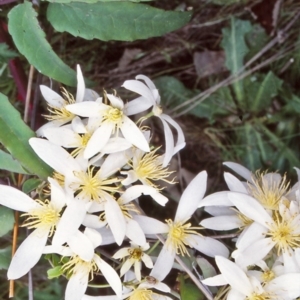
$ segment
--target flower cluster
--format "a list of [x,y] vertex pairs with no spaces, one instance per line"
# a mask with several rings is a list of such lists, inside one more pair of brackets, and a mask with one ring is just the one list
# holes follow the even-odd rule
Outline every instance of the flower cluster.
[[[31,193],[32,198],[12,187],[0,185],[0,204],[22,212],[24,220],[22,225],[33,230],[19,247],[12,260],[8,270],[8,279],[16,279],[26,274],[38,262],[42,255],[56,258],[50,271],[51,277],[63,276],[68,279],[65,295],[66,300],[94,299],[85,294],[90,281],[103,282],[103,277],[115,293],[108,299],[172,299],[160,293],[170,293],[170,288],[162,282],[172,268],[176,255],[190,256],[193,251],[197,250],[211,257],[219,256],[228,257],[228,249],[216,239],[203,236],[190,220],[200,203],[206,191],[207,174],[204,170],[192,180],[181,197],[174,220],[168,219],[165,223],[149,217],[142,212],[138,204],[142,195],[147,195],[163,207],[169,201],[163,193],[164,183],[174,184],[173,172],[168,169],[169,162],[176,153],[185,146],[184,135],[179,125],[170,117],[162,112],[159,93],[153,83],[148,77],[140,75],[134,80],[125,81],[123,87],[140,95],[135,99],[125,104],[116,94],[105,93],[102,98],[94,91],[86,89],[79,65],[77,71],[77,92],[75,97],[64,89],[61,96],[46,86],[41,86],[41,92],[47,102],[49,113],[45,118],[49,121],[36,132],[38,137],[29,139],[29,143],[37,155],[53,169],[53,175],[43,184],[44,188]],[[165,137],[165,146],[155,148],[151,143],[151,133],[149,128],[142,125],[144,121],[153,116],[159,118],[163,125]],[[148,254],[157,244],[158,234],[166,239],[160,253],[156,259]],[[110,259],[103,254],[103,245],[114,244],[118,249]],[[143,117],[136,121],[131,117],[139,113],[144,113]]]

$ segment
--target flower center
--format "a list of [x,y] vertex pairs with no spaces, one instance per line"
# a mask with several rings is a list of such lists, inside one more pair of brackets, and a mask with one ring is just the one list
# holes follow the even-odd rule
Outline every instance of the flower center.
[[110,186],[116,183],[120,181],[120,180],[116,178],[108,179],[100,179],[98,172],[94,174],[94,167],[91,168],[88,168],[87,172],[74,172],[74,175],[79,179],[79,183],[75,185],[78,185],[74,189],[85,198],[96,201],[100,202],[104,198],[108,191],[109,192],[114,193],[119,191],[119,187],[115,186]]
[[152,182],[153,181],[157,181],[161,180],[168,183],[173,184],[175,183],[173,178],[171,181],[166,179],[174,172],[172,171],[168,171],[168,169],[163,167],[162,165],[162,161],[159,159],[159,155],[155,154],[158,149],[155,149],[155,150],[145,154],[140,160],[135,168],[135,171],[139,179],[144,183],[158,189],[160,187]]
[[75,157],[86,148],[86,146],[92,135],[91,133],[87,133],[80,136],[79,145],[76,149],[71,152],[71,155]]
[[274,298],[268,293],[266,293],[260,294],[255,293],[251,295],[246,297],[246,300],[269,300],[276,299]]
[[131,300],[152,300],[155,298],[151,297],[155,294],[150,290],[144,289],[136,289],[133,293],[129,298],[126,299]]
[[[289,181],[288,183],[285,174],[279,182],[277,174],[272,174],[258,173],[258,171],[253,179],[254,185],[249,185],[250,190],[253,197],[257,199],[266,209],[277,210],[278,206],[278,203],[282,198],[288,192],[289,186]],[[267,177],[267,175],[271,175]]]
[[274,272],[270,270],[267,270],[263,272],[262,277],[263,282],[268,282],[274,279],[275,277],[275,276]]
[[183,224],[182,222],[178,222],[174,223],[171,219],[169,219],[165,221],[169,227],[169,231],[167,240],[166,242],[168,247],[172,248],[171,249],[176,251],[176,254],[181,254],[183,257],[186,253],[189,257],[189,253],[185,245],[189,245],[188,240],[189,235],[192,234],[201,235],[196,231],[193,229],[198,229],[201,227],[191,227],[191,223]]
[[27,213],[22,214],[22,216],[28,216],[23,225],[21,225],[27,227],[30,229],[35,228],[39,228],[46,229],[50,228],[50,230],[49,237],[53,234],[55,227],[58,222],[60,218],[60,212],[47,200],[44,202],[40,200],[36,200],[36,202],[40,204],[40,205],[41,206],[31,210]]
[[275,243],[275,247],[279,256],[283,252],[288,252],[290,248],[300,248],[300,236],[298,228],[298,223],[293,224],[294,217],[290,217],[288,221],[281,217],[277,211],[273,213],[274,223],[269,232],[265,235],[272,238]]
[[62,271],[65,272],[68,277],[70,277],[75,274],[80,272],[81,274],[82,272],[82,277],[88,276],[90,277],[90,281],[93,280],[94,276],[94,272],[100,271],[94,259],[88,262],[81,259],[79,256],[76,255],[71,257],[69,261],[62,266]]
[[128,252],[130,256],[130,258],[131,258],[137,261],[140,261],[143,255],[143,252],[141,248],[130,248],[129,250],[128,248]]
[[121,121],[123,117],[123,111],[117,108],[113,107],[111,107],[111,108],[107,110],[104,116],[104,119],[109,121],[118,125]]

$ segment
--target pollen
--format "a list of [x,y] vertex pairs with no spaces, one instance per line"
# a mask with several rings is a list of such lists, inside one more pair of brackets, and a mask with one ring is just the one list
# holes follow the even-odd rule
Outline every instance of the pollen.
[[[278,178],[269,174],[256,172],[256,174],[253,180],[254,185],[248,185],[252,196],[260,202],[266,209],[277,210],[279,201],[286,195],[289,189],[289,182],[287,182],[286,175],[282,177],[281,181],[275,180]],[[273,175],[277,175],[276,173]],[[267,175],[271,175],[267,177]]]
[[52,114],[43,116],[49,121],[58,120],[66,121],[71,121],[75,116],[75,115],[66,109],[66,106],[70,104],[74,104],[76,102],[73,96],[69,93],[63,88],[62,89],[62,93],[64,97],[65,102],[63,106],[61,107],[55,107],[49,104],[48,105],[48,111]]
[[138,248],[132,248],[128,249],[128,251],[130,258],[131,258],[137,261],[140,261],[143,255],[144,255],[143,251],[140,247]]
[[191,223],[184,224],[181,222],[174,222],[170,219],[169,219],[165,221],[169,227],[169,231],[168,236],[166,243],[167,243],[167,247],[172,249],[176,251],[176,254],[181,254],[182,256],[187,255],[189,256],[189,253],[185,245],[189,245],[188,240],[190,235],[192,234],[201,235],[194,229],[200,229],[200,227],[191,227]]
[[44,202],[40,200],[36,200],[36,202],[41,205],[35,209],[31,210],[27,213],[22,214],[22,216],[27,216],[27,218],[22,226],[22,227],[26,227],[30,229],[35,228],[39,228],[46,229],[50,228],[50,231],[49,236],[53,236],[52,235],[57,224],[60,218],[60,212],[47,200]]
[[86,133],[79,137],[79,145],[76,149],[71,152],[71,154],[74,158],[75,157],[81,153],[86,147],[92,135],[91,133]]
[[174,179],[170,180],[166,179],[174,172],[172,171],[168,171],[168,168],[162,166],[162,160],[161,160],[159,155],[155,154],[158,149],[158,148],[148,153],[147,153],[141,158],[136,166],[134,166],[134,169],[138,177],[142,182],[155,188],[159,189],[159,186],[153,182],[161,180],[170,184],[174,184],[175,183]]
[[262,281],[264,282],[268,282],[274,279],[275,277],[275,273],[271,270],[267,270],[265,271],[264,271],[261,277],[262,277]]
[[105,196],[107,192],[112,193],[118,192],[119,188],[120,187],[113,185],[121,181],[117,178],[107,179],[101,179],[98,172],[94,172],[95,167],[90,167],[92,168],[88,168],[87,172],[74,172],[74,175],[78,178],[79,182],[79,186],[76,188],[76,192],[93,201],[101,202]]
[[248,300],[269,300],[276,299],[274,298],[268,293],[256,294],[258,293],[254,293],[251,295],[246,297],[245,299]]
[[266,235],[267,237],[271,237],[275,243],[275,247],[277,250],[277,254],[280,255],[284,252],[291,252],[288,250],[300,247],[300,237],[299,226],[298,222],[294,222],[294,217],[292,217],[287,220],[280,215],[278,211],[273,213],[273,218],[274,222],[270,230]]
[[104,120],[106,120],[113,123],[118,125],[122,120],[123,116],[123,111],[117,108],[113,107],[112,107],[108,109],[104,115]]
[[126,299],[129,300],[152,300],[154,299],[153,296],[158,294],[154,294],[151,290],[143,289],[135,289],[131,296]]

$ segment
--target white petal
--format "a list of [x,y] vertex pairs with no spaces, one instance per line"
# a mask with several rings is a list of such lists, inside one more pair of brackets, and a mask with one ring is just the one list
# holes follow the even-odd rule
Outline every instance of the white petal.
[[247,180],[247,181],[252,182],[252,172],[243,166],[237,163],[231,162],[224,162],[223,165],[225,165]]
[[200,201],[199,207],[210,206],[233,206],[233,204],[228,197],[228,194],[231,192],[225,191],[220,191],[222,192],[217,192],[207,196]]
[[66,288],[65,295],[65,300],[81,300],[87,288],[88,282],[88,272],[87,275],[84,271],[82,272],[78,272],[72,275],[69,280]]
[[104,227],[100,229],[97,229],[97,231],[101,234],[102,240],[101,246],[102,245],[106,245],[113,244],[115,243],[115,239],[110,229],[105,227]]
[[66,109],[76,115],[84,117],[98,117],[100,116],[100,112],[101,106],[99,103],[90,101],[83,101],[83,102],[72,104],[66,106]]
[[66,208],[57,226],[52,242],[55,245],[61,245],[68,241],[68,239],[72,237],[76,233],[84,218],[86,214],[86,204],[84,201],[74,198]]
[[49,177],[48,176],[48,180],[50,184],[51,188],[51,201],[52,205],[56,208],[57,211],[60,211],[66,203],[67,201],[65,193],[63,189],[58,183],[57,181]]
[[83,125],[83,121],[80,119],[81,118],[77,116],[72,119],[72,129],[77,133],[82,134],[87,133],[87,131],[84,124]]
[[285,274],[277,277],[268,283],[266,285],[265,289],[271,292],[275,291],[282,297],[287,297],[287,295],[292,299],[294,299],[300,296],[300,284],[299,286],[300,278],[300,273],[296,273],[292,274]]
[[142,246],[146,243],[146,240],[145,235],[140,226],[135,220],[131,219],[127,219],[126,236],[136,244]]
[[224,178],[226,182],[228,187],[231,191],[244,193],[247,194],[249,194],[248,193],[243,183],[234,176],[231,174],[227,172],[224,173]]
[[121,245],[125,236],[126,230],[126,224],[125,219],[121,210],[117,202],[113,199],[109,197],[108,196],[107,201],[107,202],[105,206],[105,211],[106,219],[111,230],[115,238],[117,245]]
[[27,237],[19,247],[14,255],[10,265],[7,273],[8,279],[17,279],[28,273],[31,268],[36,265],[42,255],[44,247],[45,247],[48,236],[50,230],[36,229]]
[[143,97],[139,97],[125,104],[125,106],[124,110],[127,116],[129,116],[143,112],[150,108],[153,104],[152,102]]
[[222,274],[227,282],[235,289],[239,291],[245,295],[250,295],[252,291],[252,287],[246,275],[239,266],[227,259],[221,256],[217,256],[216,258],[216,262]]
[[58,94],[48,87],[43,85],[40,85],[40,89],[43,96],[47,103],[54,107],[59,108],[63,107],[65,104],[66,103],[64,99]]
[[232,216],[219,216],[205,219],[200,222],[201,223],[199,224],[208,229],[217,230],[230,230],[239,228],[243,225],[245,225],[243,223],[238,216],[234,216],[230,215]]
[[156,87],[153,82],[150,78],[144,75],[140,74],[135,77],[138,80],[144,80],[149,88],[153,93],[153,90],[156,90]]
[[122,168],[128,161],[129,160],[128,153],[126,152],[121,152],[119,153],[114,153],[107,156],[107,157],[101,166],[101,171],[100,175],[102,178],[106,178],[112,175]]
[[190,218],[197,208],[206,191],[207,179],[207,175],[206,171],[202,171],[191,181],[183,193],[179,202],[177,210],[174,221],[176,222],[179,221],[184,222]]
[[77,65],[77,86],[76,99],[76,103],[82,102],[84,97],[85,89],[85,85],[84,80],[80,66],[81,65]]
[[44,130],[44,135],[51,143],[68,148],[74,148],[80,146],[80,136],[75,132],[69,128],[60,127],[58,128],[49,128]]
[[126,140],[127,140],[138,148],[146,152],[149,152],[150,150],[148,143],[141,130],[137,127],[135,123],[126,116],[123,116],[123,119],[121,128],[120,128],[123,135]]
[[150,257],[150,256],[145,253],[144,254],[142,257],[142,260],[147,268],[153,268],[153,263]]
[[91,137],[87,144],[86,148],[84,152],[84,158],[88,159],[90,158],[102,150],[102,149],[107,143],[111,135],[114,125],[114,124],[108,122],[104,122],[99,128],[97,128]]
[[99,216],[88,214],[87,213],[82,222],[82,226],[83,225],[90,228],[96,229],[104,227],[107,223],[106,221],[101,221],[99,218]]
[[[162,114],[160,117],[162,118],[170,124],[176,129],[177,133],[177,141],[175,145],[175,147],[185,144],[185,140],[183,132],[181,128],[178,123],[174,121],[171,117],[165,114]],[[178,150],[177,151],[175,150],[174,152],[177,152]]]
[[122,284],[120,279],[118,275],[114,269],[112,267],[99,257],[97,256],[96,255],[94,259],[102,273],[105,278],[118,297],[121,298],[122,292]]
[[213,257],[217,255],[227,257],[229,256],[229,252],[225,245],[220,242],[219,241],[209,237],[202,236],[191,234],[190,234],[187,240],[189,245],[194,248],[208,256]]
[[15,210],[23,212],[27,212],[30,210],[40,206],[39,204],[24,193],[17,189],[10,186],[2,185],[0,185],[0,204],[7,207],[12,209]]
[[119,109],[119,110],[123,110],[124,106],[124,105],[123,101],[119,98],[111,94],[107,94],[107,98],[108,98],[112,106]]
[[96,248],[101,245],[102,241],[102,237],[100,233],[97,230],[89,228],[85,228],[84,233],[84,235],[88,237],[92,243],[94,248]]
[[169,163],[174,153],[174,139],[173,134],[168,124],[164,119],[159,117],[162,122],[164,131],[165,141],[165,152],[164,156],[163,167],[166,167]]
[[220,275],[217,275],[213,277],[207,278],[201,281],[204,285],[211,286],[220,286],[228,284],[223,275],[222,274],[218,274]]
[[166,233],[169,231],[169,226],[164,223],[153,218],[152,218],[145,216],[139,215],[135,215],[134,214],[133,219],[137,221],[145,234],[149,234]]
[[228,196],[231,202],[237,207],[240,212],[252,220],[253,220],[263,225],[268,227],[272,224],[274,223],[274,222],[270,216],[260,203],[257,200],[250,196],[245,194],[231,192],[233,193],[228,194]]
[[65,175],[71,171],[80,171],[81,169],[79,165],[73,157],[65,150],[59,146],[49,142],[49,141],[37,138],[30,138],[29,143],[38,156],[46,163],[59,173]]
[[83,260],[89,262],[91,261],[94,255],[94,246],[93,244],[87,236],[80,231],[78,229],[77,231],[73,236],[69,238],[67,242],[73,252],[77,255]]
[[110,138],[106,145],[102,148],[102,152],[106,154],[118,152],[126,150],[132,147],[132,145],[130,142],[123,138],[119,137],[113,137],[115,138]]
[[150,274],[150,276],[152,276],[161,281],[168,275],[172,268],[174,262],[175,256],[175,251],[170,251],[167,249],[167,245],[165,244],[162,249],[160,253]]
[[216,206],[206,206],[204,210],[213,216],[229,216],[236,215],[236,212],[231,208],[233,207]]

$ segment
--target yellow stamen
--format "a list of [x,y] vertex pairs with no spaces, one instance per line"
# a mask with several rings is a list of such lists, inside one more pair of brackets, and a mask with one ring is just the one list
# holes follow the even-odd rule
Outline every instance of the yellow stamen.
[[131,296],[126,299],[129,300],[153,300],[153,295],[157,295],[150,290],[144,289],[136,289]]
[[264,282],[268,282],[274,279],[275,277],[275,273],[271,270],[267,270],[263,272],[262,277],[262,281]]
[[130,258],[136,260],[136,261],[140,261],[142,258],[144,254],[143,250],[139,247],[137,248],[129,248],[128,251]]
[[75,157],[79,154],[86,148],[87,144],[90,139],[92,135],[91,133],[87,133],[80,136],[79,146],[76,149],[71,152],[71,155]]
[[273,298],[272,295],[268,294],[270,293],[266,293],[260,294],[254,293],[251,295],[246,297],[245,299],[248,300],[270,300],[274,299],[274,300],[277,298]]

